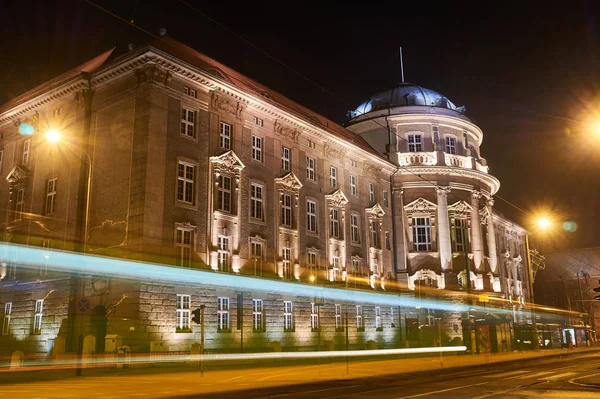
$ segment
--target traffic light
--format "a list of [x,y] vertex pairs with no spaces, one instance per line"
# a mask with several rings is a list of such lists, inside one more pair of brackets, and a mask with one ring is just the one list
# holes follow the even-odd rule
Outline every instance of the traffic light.
[[[600,293],[600,286],[595,288],[594,287],[593,291],[598,292]],[[600,295],[598,295],[594,298],[597,300],[600,300]],[[598,280],[599,282],[600,285],[600,280]]]
[[196,324],[201,324],[201,310],[199,307],[191,312],[192,314],[192,316],[191,321]]

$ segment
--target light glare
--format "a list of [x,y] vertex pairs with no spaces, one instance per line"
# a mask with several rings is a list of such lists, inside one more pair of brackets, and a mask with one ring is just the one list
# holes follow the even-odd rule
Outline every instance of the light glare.
[[55,129],[53,129],[46,132],[45,136],[48,141],[54,143],[58,142],[59,141],[61,137],[60,132]]

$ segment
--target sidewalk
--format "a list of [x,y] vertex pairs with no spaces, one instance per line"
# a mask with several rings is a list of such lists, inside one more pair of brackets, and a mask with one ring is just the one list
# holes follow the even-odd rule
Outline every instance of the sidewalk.
[[[136,396],[157,398],[167,396],[212,393],[337,380],[344,380],[386,375],[418,372],[468,366],[473,366],[505,362],[518,362],[530,359],[585,353],[598,353],[600,348],[584,348],[580,349],[563,349],[483,355],[454,355],[439,357],[429,357],[373,361],[354,361],[347,364],[343,362],[294,366],[248,368],[244,369],[208,370],[201,374],[197,368],[190,367],[175,369],[155,369],[95,370],[84,370],[84,377],[74,377],[74,370],[68,370],[70,377],[58,376],[67,371],[57,371],[55,377],[61,380],[51,381],[47,378],[40,379],[37,372],[10,373],[19,380],[0,382],[0,396],[12,397],[17,395],[21,398],[38,397],[43,391],[43,397],[78,397],[82,395],[106,398],[121,398],[125,396]],[[600,381],[598,377],[593,381],[585,381],[590,384]]]

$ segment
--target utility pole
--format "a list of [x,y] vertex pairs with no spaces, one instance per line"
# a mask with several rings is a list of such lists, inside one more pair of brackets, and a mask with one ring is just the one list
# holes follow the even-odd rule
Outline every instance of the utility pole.
[[531,254],[529,240],[529,232],[525,236],[526,240],[527,264],[528,268],[529,292],[529,297],[531,309],[532,323],[532,332],[533,337],[532,342],[534,350],[539,350],[539,338],[537,328],[537,323],[535,311],[535,304],[533,288],[533,270],[531,260]]
[[345,325],[346,345],[346,353],[347,351],[346,358],[346,373],[348,376],[349,372],[349,357],[348,353],[349,349],[349,342],[348,321],[348,303],[346,303],[345,306]]
[[467,303],[468,307],[467,312],[467,330],[469,341],[469,351],[474,355],[472,337],[472,332],[470,312],[472,307],[471,291],[471,287],[470,264],[468,254],[468,237],[464,229],[465,232],[463,236],[463,243],[465,262],[466,271],[467,287]]
[[201,376],[203,376],[203,360],[205,341],[205,305],[201,305],[200,307],[201,311],[201,337],[200,358],[200,366]]
[[[587,326],[588,324],[585,309],[580,279],[579,278],[579,271],[577,271],[577,278],[580,297],[581,305],[581,310],[584,324],[584,328],[586,340],[586,346],[590,345],[589,339],[589,335]],[[582,270],[582,275],[585,279],[585,275],[583,271]]]

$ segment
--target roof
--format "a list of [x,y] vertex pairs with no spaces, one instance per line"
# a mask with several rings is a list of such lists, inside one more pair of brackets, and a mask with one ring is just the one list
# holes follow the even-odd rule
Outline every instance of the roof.
[[368,100],[357,107],[354,111],[349,111],[352,118],[374,111],[391,108],[409,106],[430,106],[444,108],[460,112],[461,114],[465,112],[465,107],[458,107],[446,97],[435,91],[410,83],[401,83],[390,89],[379,92],[374,95]]
[[78,75],[85,73],[91,73],[103,66],[116,48],[111,49],[56,77],[12,99],[0,107],[0,113],[9,109],[17,105],[44,93]]
[[165,36],[152,42],[148,46],[158,49],[211,74],[233,85],[241,90],[261,97],[264,101],[281,108],[310,123],[318,126],[322,129],[345,141],[350,142],[380,159],[386,160],[376,151],[360,136],[327,118],[297,103],[264,85],[207,56],[184,44],[169,37]]

